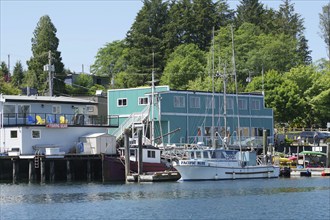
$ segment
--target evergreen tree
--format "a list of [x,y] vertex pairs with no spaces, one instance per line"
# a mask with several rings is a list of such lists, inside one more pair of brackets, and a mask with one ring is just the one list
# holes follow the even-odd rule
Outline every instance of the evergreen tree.
[[326,4],[328,5],[323,6],[322,11],[323,12],[319,14],[320,20],[320,28],[322,33],[321,34],[322,38],[323,38],[325,43],[328,50],[327,50],[329,61],[330,63],[330,3]]
[[308,42],[304,35],[305,26],[303,25],[304,21],[299,14],[295,13],[294,4],[291,4],[290,0],[283,0],[283,2],[280,6],[277,14],[276,21],[276,25],[273,33],[283,33],[288,36],[292,37],[292,38],[297,40],[298,44],[297,45],[297,55],[300,59],[297,65],[303,64],[307,65],[311,63],[312,58],[310,57],[311,52],[308,47]]
[[278,33],[283,33],[297,39],[299,33],[302,33],[305,29],[303,25],[304,20],[303,20],[299,14],[295,13],[294,6],[295,5],[290,3],[290,0],[283,0],[283,3],[280,5],[279,10],[277,14],[276,25],[276,29],[273,30],[277,32]]
[[22,65],[20,61],[16,62],[13,72],[12,80],[11,82],[13,86],[20,87],[22,84],[24,80],[24,74]]
[[10,78],[9,70],[6,63],[2,61],[0,65],[0,78],[3,78],[4,82],[9,82]]
[[125,71],[126,69],[127,63],[126,59],[128,54],[124,52],[127,51],[127,47],[124,41],[113,41],[115,42],[107,43],[104,47],[99,49],[95,58],[96,58],[94,63],[91,67],[91,72],[96,75],[100,76],[104,76],[115,77],[116,73],[118,73],[121,71]]
[[259,18],[263,18],[264,16],[265,11],[262,3],[259,2],[259,0],[241,0],[239,5],[237,6],[236,23],[237,27],[244,23],[251,23],[260,27],[264,26],[262,24],[263,20]]
[[128,31],[126,39],[129,50],[128,64],[127,72],[132,78],[136,79],[136,83],[129,86],[136,86],[144,84],[151,79],[151,74],[154,69],[156,73],[161,73],[164,68],[165,63],[164,56],[164,51],[165,51],[163,42],[164,36],[164,28],[167,21],[168,3],[161,0],[145,0],[142,8],[139,12],[130,30]]
[[64,71],[64,67],[61,56],[61,52],[57,51],[59,43],[59,39],[55,36],[57,31],[50,18],[47,14],[46,16],[41,17],[33,34],[34,35],[31,41],[32,43],[32,53],[33,57],[27,62],[28,68],[28,78],[27,82],[29,86],[37,88],[39,92],[44,93],[48,90],[48,72],[44,72],[44,65],[48,65],[48,51],[51,51],[51,55],[52,59],[51,62],[55,69],[54,78],[54,82],[53,91],[55,95],[64,92],[64,82],[65,76]]

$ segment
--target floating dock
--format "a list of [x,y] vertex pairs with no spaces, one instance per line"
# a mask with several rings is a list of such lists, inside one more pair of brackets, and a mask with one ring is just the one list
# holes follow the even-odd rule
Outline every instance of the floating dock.
[[329,176],[330,176],[330,168],[304,168],[302,169],[292,168],[290,174],[291,178],[292,177],[309,176],[312,177]]
[[141,175],[135,174],[127,176],[127,182],[155,182],[172,181],[176,181],[180,179],[181,177],[181,175],[176,171],[164,171],[162,172],[158,172],[147,174],[143,174]]

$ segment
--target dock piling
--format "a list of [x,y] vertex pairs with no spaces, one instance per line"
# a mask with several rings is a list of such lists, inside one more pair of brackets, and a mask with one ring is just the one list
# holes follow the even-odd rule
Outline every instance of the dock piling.
[[53,183],[55,180],[55,170],[54,161],[52,161],[54,160],[50,161],[50,174],[49,178],[51,183]]
[[35,181],[35,171],[34,160],[29,160],[29,182],[31,182]]
[[87,181],[90,182],[91,182],[91,161],[89,160],[87,160]]
[[71,166],[70,160],[67,160],[66,162],[66,166],[67,176],[66,174],[67,178],[67,182],[71,182],[72,181]]
[[142,159],[143,155],[142,142],[142,132],[141,128],[138,132],[138,150],[139,148],[138,153],[139,151],[138,158],[138,174],[139,176],[142,175],[143,171],[143,166]]
[[45,173],[45,162],[41,157],[40,159],[40,179],[41,183],[45,183],[46,178]]
[[130,155],[129,138],[129,131],[127,128],[124,132],[124,138],[125,154],[125,179],[127,182],[127,178],[130,174]]
[[12,165],[13,165],[12,169],[13,167],[12,171],[13,179],[13,183],[16,183],[18,179],[19,167],[19,165],[16,159],[12,159]]

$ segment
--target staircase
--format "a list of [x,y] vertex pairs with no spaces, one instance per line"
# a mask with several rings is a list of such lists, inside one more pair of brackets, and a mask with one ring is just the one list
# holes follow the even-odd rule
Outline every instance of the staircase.
[[113,134],[115,136],[117,140],[123,136],[125,130],[129,128],[134,124],[139,123],[143,123],[143,122],[149,115],[149,106],[147,106],[142,110],[144,111],[140,112],[133,113],[122,123],[119,126],[116,130],[112,132],[112,136]]

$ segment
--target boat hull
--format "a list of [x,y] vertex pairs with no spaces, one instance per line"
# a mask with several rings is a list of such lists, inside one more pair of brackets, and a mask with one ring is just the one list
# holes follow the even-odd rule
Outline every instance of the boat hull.
[[[125,162],[122,158],[114,157],[107,157],[106,155],[104,163],[104,172],[105,181],[125,181]],[[142,173],[147,173],[145,174],[159,172],[170,170],[175,171],[175,169],[171,169],[166,166],[166,164],[162,163],[155,163],[143,162],[143,169]],[[130,170],[133,174],[138,172],[138,163],[133,161],[130,161]]]
[[181,176],[181,180],[185,181],[194,180],[215,180],[238,179],[246,179],[269,178],[275,178],[279,177],[280,169],[279,167],[271,165],[250,166],[240,167],[236,167],[214,166],[209,166],[187,165],[176,165],[175,167]]

